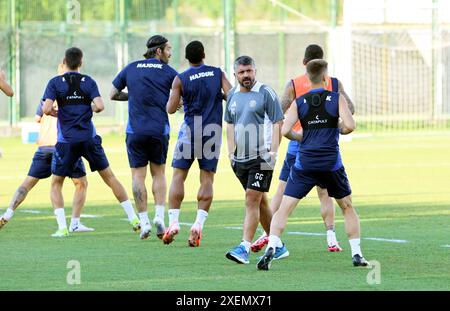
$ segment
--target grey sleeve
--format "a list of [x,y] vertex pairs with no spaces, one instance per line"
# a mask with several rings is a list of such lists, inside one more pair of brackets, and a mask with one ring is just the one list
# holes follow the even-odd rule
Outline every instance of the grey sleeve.
[[233,93],[229,92],[227,98],[227,102],[226,104],[224,118],[225,122],[229,123],[230,124],[234,124],[234,121],[232,117],[231,113],[229,109],[231,101],[232,94]]
[[281,107],[279,99],[277,95],[274,90],[267,86],[264,86],[265,95],[264,93],[265,101],[265,110],[267,114],[267,115],[272,123],[275,123],[284,119],[284,116]]

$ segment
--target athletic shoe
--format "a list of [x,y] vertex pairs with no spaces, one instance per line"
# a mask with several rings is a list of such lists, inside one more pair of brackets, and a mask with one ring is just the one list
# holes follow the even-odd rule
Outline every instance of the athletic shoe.
[[368,266],[369,264],[363,257],[358,254],[357,254],[353,256],[352,261],[354,266]]
[[165,231],[165,227],[164,222],[161,218],[157,217],[156,216],[153,220],[153,224],[155,225],[156,229],[156,234],[159,239],[162,239],[164,235]]
[[141,227],[140,238],[142,240],[148,239],[150,235],[151,231],[151,225],[148,223]]
[[271,266],[272,261],[274,258],[275,254],[275,250],[271,247],[267,249],[264,255],[260,258],[257,264],[257,269],[260,270],[269,270]]
[[[273,260],[277,260],[282,259],[288,257],[290,253],[289,252],[284,243],[282,247],[277,247],[275,248],[275,252]],[[257,259],[259,260],[264,256],[262,256]]]
[[65,228],[63,229],[58,230],[53,234],[50,236],[54,237],[67,237],[69,236],[69,232],[67,228]]
[[178,222],[174,222],[176,223],[172,223],[167,229],[166,227],[162,240],[164,243],[165,244],[169,244],[173,242],[176,235],[179,233],[180,229]]
[[328,247],[328,251],[331,252],[341,252],[343,250],[340,246],[339,244],[335,244],[337,245],[329,246]]
[[131,221],[130,222],[131,226],[132,225],[134,233],[135,232],[140,232],[141,228],[140,223],[140,221],[137,217],[135,218]]
[[289,256],[289,252],[284,243],[282,247],[276,247],[275,249],[274,260],[277,260],[285,258]]
[[0,229],[2,229],[8,222],[7,220],[2,217],[0,219]]
[[201,226],[200,224],[196,222],[191,228],[190,231],[190,235],[188,241],[188,245],[191,247],[199,247],[202,236],[202,231]]
[[90,228],[86,226],[81,223],[79,223],[78,226],[74,227],[70,227],[69,230],[70,233],[75,232],[94,232],[95,230],[94,228]]
[[251,251],[256,253],[263,249],[265,245],[267,245],[269,241],[269,237],[265,234],[263,234],[250,246]]
[[249,264],[249,259],[248,261],[249,255],[249,253],[248,253],[243,245],[238,245],[228,252],[226,254],[226,258],[230,259],[230,260],[234,261],[239,264]]

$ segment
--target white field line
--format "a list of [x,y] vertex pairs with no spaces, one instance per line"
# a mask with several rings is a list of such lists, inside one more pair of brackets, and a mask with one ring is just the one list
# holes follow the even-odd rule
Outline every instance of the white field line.
[[99,215],[85,214],[81,214],[80,217],[83,218],[100,218],[104,216]]
[[404,244],[402,243],[406,243],[410,242],[406,240],[393,239],[377,238],[373,238],[367,237],[369,238],[364,238],[362,239],[368,240],[379,241],[395,243],[399,243]]
[[442,247],[446,248],[450,248],[450,244],[448,245],[442,245]]
[[36,214],[43,214],[43,212],[41,211],[33,210],[21,209],[23,210],[18,210],[23,213]]
[[[396,243],[406,243],[410,242],[406,240],[394,239],[376,238],[368,237],[362,239],[366,240],[370,240],[387,242]],[[287,234],[294,235],[314,236],[326,236],[326,234],[325,233],[305,232],[300,232],[295,231],[291,232],[287,232]],[[225,227],[225,229],[238,230],[242,230],[242,227],[234,227],[230,226],[232,227]],[[450,244],[446,246],[450,247]]]

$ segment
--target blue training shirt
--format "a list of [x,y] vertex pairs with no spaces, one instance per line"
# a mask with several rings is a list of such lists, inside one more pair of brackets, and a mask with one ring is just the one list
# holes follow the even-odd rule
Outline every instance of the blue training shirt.
[[120,91],[127,87],[128,89],[128,123],[126,133],[130,134],[153,135],[158,137],[168,135],[170,130],[168,115],[166,111],[166,105],[169,98],[172,83],[177,73],[173,68],[157,59],[151,58],[134,62],[125,67],[117,76],[112,83],[116,89]]
[[[290,140],[292,141],[289,141],[287,153],[291,155],[292,155],[296,156],[299,149],[299,142],[295,140]],[[339,92],[339,83],[338,79],[334,77],[330,77],[331,83],[327,89],[332,91],[335,92]],[[331,89],[329,88],[330,86],[331,88]]]
[[216,124],[222,127],[223,109],[222,102],[223,98],[222,93],[222,70],[219,68],[206,65],[202,65],[197,67],[190,67],[189,69],[178,75],[181,81],[182,85],[183,102],[185,115],[184,118],[185,123],[189,126],[193,126],[194,120],[194,116],[201,116],[203,128],[209,124]]
[[[309,171],[334,171],[339,169],[343,166],[339,148],[339,131],[338,127],[339,109],[339,93],[326,91],[322,88],[312,90],[308,93],[296,99],[299,120],[301,121],[304,133],[302,141],[300,142],[299,151],[296,158],[295,166],[297,169]],[[324,94],[324,100],[317,110],[308,102],[307,98],[316,94]]]
[[[57,127],[57,142],[66,143],[72,143],[86,141],[96,136],[96,131],[92,121],[93,112],[91,105],[85,104],[92,101],[93,99],[100,96],[97,84],[92,78],[86,75],[82,75],[77,72],[68,72],[64,75],[54,77],[49,81],[43,96],[44,99],[57,100],[58,104]],[[80,80],[79,90],[84,94],[69,94],[69,82],[66,78],[71,75]],[[67,100],[71,100],[71,104],[64,105],[60,104]]]

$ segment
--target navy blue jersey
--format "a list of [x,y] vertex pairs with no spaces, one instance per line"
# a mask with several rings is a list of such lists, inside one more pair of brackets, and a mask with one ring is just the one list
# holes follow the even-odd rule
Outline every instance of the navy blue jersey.
[[133,134],[163,136],[168,135],[170,131],[168,116],[166,109],[166,105],[169,98],[172,83],[177,73],[173,68],[157,59],[153,58],[134,62],[125,67],[117,76],[113,82],[114,87],[120,91],[127,87],[128,89],[128,113],[129,117],[126,132],[129,134]]
[[192,67],[179,75],[182,85],[183,102],[185,115],[184,120],[187,125],[193,125],[194,120],[194,116],[201,116],[203,127],[209,124],[213,124],[222,125],[223,111],[222,102],[223,98],[222,93],[222,71],[220,68],[204,65],[196,67]]
[[339,150],[339,132],[338,128],[339,110],[339,93],[327,91],[323,89],[315,89],[295,100],[298,111],[298,116],[304,132],[302,141],[300,142],[299,151],[296,158],[295,167],[298,169],[308,171],[335,171],[339,169],[343,166]]
[[44,94],[44,99],[57,100],[58,104],[58,113],[57,120],[58,134],[57,141],[63,143],[69,143],[80,142],[89,140],[96,135],[95,127],[92,122],[92,116],[93,114],[91,104],[93,99],[100,96],[96,82],[91,77],[75,72],[69,72],[64,75],[55,77],[49,81]]
[[[296,155],[298,151],[299,147],[299,142],[295,140],[291,140],[288,145],[288,148],[287,153],[292,155]],[[339,82],[337,78],[331,77],[330,76],[330,81],[332,82],[327,85],[327,90],[329,90],[335,92],[339,92]],[[296,89],[294,85],[294,89],[297,96],[301,95],[305,95],[303,94],[298,94],[303,89]]]

